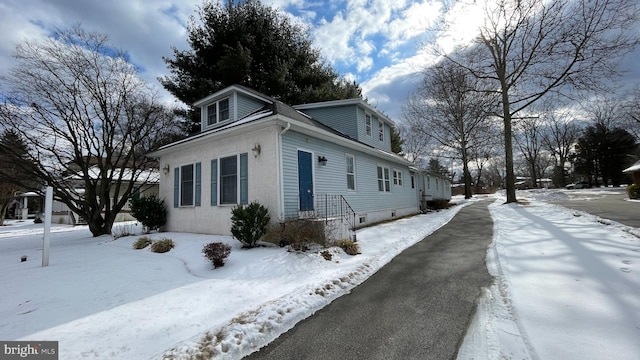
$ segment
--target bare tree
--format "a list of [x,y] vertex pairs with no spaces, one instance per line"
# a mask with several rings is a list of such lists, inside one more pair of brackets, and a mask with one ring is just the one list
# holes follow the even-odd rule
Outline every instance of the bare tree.
[[[55,197],[64,203],[74,212],[85,218],[93,235],[109,234],[117,213],[124,207],[135,190],[150,180],[152,163],[144,156],[177,127],[172,112],[159,103],[154,91],[141,81],[133,65],[128,61],[126,53],[115,50],[105,35],[85,32],[77,26],[68,30],[58,31],[54,36],[42,41],[25,41],[17,45],[15,56],[17,63],[3,79],[5,104],[0,105],[0,118],[6,127],[21,133],[29,149],[29,163],[37,164],[32,168],[25,168],[33,178],[40,180],[41,184],[53,187]],[[24,179],[13,179],[26,186]]]
[[640,38],[636,35],[640,10],[636,0],[553,0],[498,0],[485,3],[485,21],[475,42],[466,49],[463,56],[453,53],[444,55],[472,73],[478,78],[493,82],[488,91],[500,94],[500,110],[496,113],[503,119],[505,150],[507,203],[515,202],[515,177],[513,168],[512,121],[518,118],[518,114],[552,91],[569,95],[576,90],[591,90],[602,88],[602,79],[610,79],[620,74],[618,66],[621,57],[638,45]]
[[516,123],[516,133],[514,137],[516,143],[526,162],[532,187],[539,187],[538,184],[539,175],[541,172],[541,153],[543,149],[542,132],[542,120],[538,117],[530,117],[532,118],[522,119]]
[[430,146],[429,137],[424,136],[421,132],[415,131],[412,125],[406,123],[402,123],[397,126],[399,137],[403,140],[402,147],[405,158],[420,168],[426,168],[426,160]]
[[471,185],[472,180],[468,164],[471,160],[472,149],[480,149],[489,141],[488,131],[491,127],[488,117],[487,107],[491,100],[489,96],[477,91],[478,81],[472,75],[461,68],[446,61],[428,69],[421,85],[409,98],[403,109],[403,114],[414,131],[425,137],[434,139],[439,145],[450,149],[462,161],[465,186],[465,198],[470,198],[472,194]]
[[555,162],[553,174],[553,181],[556,186],[563,187],[566,185],[565,166],[582,130],[572,114],[568,112],[560,112],[552,110],[548,110],[542,114],[542,118],[544,130],[542,136],[542,141],[546,150],[550,152]]
[[626,129],[636,137],[640,142],[640,88],[636,88],[628,93],[623,103],[623,112],[622,127]]

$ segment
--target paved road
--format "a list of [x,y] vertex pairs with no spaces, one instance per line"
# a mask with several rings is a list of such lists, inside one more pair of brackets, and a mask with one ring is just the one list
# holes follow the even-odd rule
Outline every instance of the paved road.
[[[572,209],[580,210],[605,219],[609,219],[628,226],[640,228],[640,202],[634,201],[628,201],[624,199],[628,197],[622,189],[619,191],[603,191],[601,196],[587,199],[582,199],[578,196],[571,196],[570,200],[562,201],[553,201],[553,202]],[[572,191],[566,191],[567,194],[572,195]],[[574,191],[579,192],[579,190]]]
[[481,287],[489,286],[493,279],[486,270],[485,261],[486,248],[492,241],[493,224],[487,209],[488,201],[482,201],[465,207],[447,224],[425,239],[403,252],[349,294],[339,298],[313,316],[305,320],[264,348],[245,359],[388,359],[454,359],[476,307],[475,299],[479,296]]

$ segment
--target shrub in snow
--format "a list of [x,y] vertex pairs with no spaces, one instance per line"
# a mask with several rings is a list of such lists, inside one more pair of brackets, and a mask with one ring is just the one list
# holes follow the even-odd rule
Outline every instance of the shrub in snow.
[[441,199],[435,199],[437,200],[433,200],[427,201],[427,206],[431,209],[437,210],[446,209],[454,205],[449,202],[449,200]]
[[346,239],[343,239],[336,241],[335,245],[341,248],[349,255],[355,255],[360,254],[359,244],[351,240]]
[[44,223],[43,222],[43,220],[39,217],[35,217],[34,222],[36,224]]
[[131,215],[142,224],[146,233],[157,230],[166,223],[167,213],[166,205],[165,205],[164,200],[161,200],[154,196],[147,197],[132,197],[130,201]]
[[322,246],[326,246],[327,242],[325,231],[325,225],[323,221],[318,221],[314,219],[291,219],[293,220],[288,220],[281,224],[281,246],[288,245],[290,250],[299,251],[306,251],[314,244]]
[[152,252],[160,253],[164,253],[169,251],[175,247],[173,240],[167,238],[163,238],[163,239],[156,241],[151,244],[151,248],[150,248]]
[[630,199],[640,199],[640,186],[639,186],[635,184],[632,184],[627,187],[627,192]]
[[133,243],[132,247],[135,249],[143,249],[152,244],[152,240],[150,238],[146,237],[140,237]]
[[267,208],[256,202],[253,202],[246,206],[240,205],[233,208],[232,213],[232,223],[231,232],[234,238],[242,242],[244,248],[252,248],[256,246],[256,242],[266,233],[266,228],[270,220]]
[[205,245],[202,251],[205,257],[210,260],[215,268],[224,266],[224,262],[226,258],[230,255],[231,249],[229,245],[219,242],[214,242]]

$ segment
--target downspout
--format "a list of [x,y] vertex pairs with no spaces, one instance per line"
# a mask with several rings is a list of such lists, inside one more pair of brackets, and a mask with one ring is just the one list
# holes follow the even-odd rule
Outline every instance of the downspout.
[[278,184],[279,197],[279,219],[284,220],[285,216],[284,203],[284,190],[283,167],[283,163],[282,136],[291,128],[291,123],[288,121],[286,127],[281,130],[278,135],[278,145],[277,149],[278,153],[276,159],[278,163],[277,168],[279,186]]

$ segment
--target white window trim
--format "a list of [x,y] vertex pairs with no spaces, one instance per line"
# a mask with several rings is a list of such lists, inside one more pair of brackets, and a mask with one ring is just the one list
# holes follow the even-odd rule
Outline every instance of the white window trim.
[[372,118],[371,114],[367,113],[365,113],[365,133],[368,137],[372,137]]
[[[390,172],[391,174],[389,167],[382,165],[377,165],[376,169],[376,173],[377,183],[378,192],[384,193],[391,192],[391,185]],[[382,178],[378,178],[378,168],[382,169]],[[379,184],[380,180],[382,180],[383,189],[381,192]],[[385,169],[386,171],[386,178],[385,175]]]
[[[346,179],[347,191],[355,192],[357,190],[356,179],[356,159],[354,155],[346,153],[345,156],[345,165],[348,165],[348,158],[352,159],[352,163],[353,167],[352,170],[354,172],[350,173],[346,170],[349,168],[345,168]],[[349,175],[353,175],[353,189],[349,189]]]
[[[217,202],[217,206],[223,207],[234,206],[238,205],[240,202],[240,153],[238,152],[220,156],[217,159]],[[221,171],[222,165],[222,159],[228,158],[232,157],[236,157],[236,203],[221,203],[222,195],[222,175]]]
[[403,187],[404,185],[403,176],[403,172],[399,169],[394,168],[393,171],[393,182],[394,186],[399,187]]
[[[178,203],[179,207],[186,208],[195,207],[196,177],[196,162],[192,162],[179,165],[180,172],[179,173],[179,184],[178,188],[179,196],[179,201]],[[183,187],[183,180],[182,182],[184,172],[183,171],[183,166],[192,166],[193,173],[192,184],[192,196],[191,205],[183,205],[183,195],[182,191]]]
[[[208,127],[217,125],[224,122],[229,121],[231,118],[231,104],[230,97],[226,97],[218,100],[209,104],[205,106],[206,112],[206,123]],[[229,116],[227,119],[220,119],[220,107],[219,105],[222,101],[226,100],[230,103],[229,104],[228,108]],[[214,123],[210,123],[209,120],[209,107],[215,105],[216,111],[216,122]]]
[[378,119],[378,140],[382,142],[384,142],[384,122],[380,119]]

